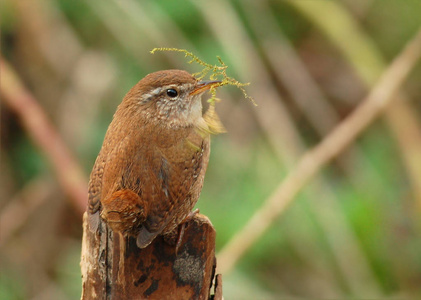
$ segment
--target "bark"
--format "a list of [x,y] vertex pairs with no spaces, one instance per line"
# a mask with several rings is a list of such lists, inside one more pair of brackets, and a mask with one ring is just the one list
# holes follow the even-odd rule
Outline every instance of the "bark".
[[149,246],[143,249],[139,249],[134,238],[124,238],[118,234],[114,234],[105,223],[101,222],[100,227],[97,233],[90,232],[87,222],[87,217],[85,212],[83,223],[84,234],[83,235],[81,264],[83,289],[82,293],[82,300],[99,299],[212,299],[217,300],[222,299],[222,281],[219,275],[216,279],[215,295],[210,296],[212,282],[214,278],[216,265],[215,252],[215,231],[208,217],[198,214],[187,223],[181,244],[176,255],[175,247],[166,243],[160,235]]

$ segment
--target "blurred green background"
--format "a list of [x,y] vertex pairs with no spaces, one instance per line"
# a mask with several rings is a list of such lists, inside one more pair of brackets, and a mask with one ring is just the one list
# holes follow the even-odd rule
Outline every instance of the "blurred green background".
[[[223,101],[216,107],[228,133],[212,137],[212,151],[204,188],[197,207],[212,220],[217,232],[217,250],[222,249],[234,234],[241,229],[292,168],[305,151],[315,145],[358,105],[384,70],[421,25],[421,2],[417,0],[253,0],[181,0],[84,0],[1,0],[1,54],[14,68],[26,86],[39,102],[88,176],[114,112],[126,92],[147,73],[163,69],[181,68],[195,73],[201,68],[188,64],[181,53],[148,53],[153,47],[174,47],[188,49],[209,63],[217,63],[217,54],[229,66],[228,74],[251,84],[247,90],[259,105],[255,108],[236,88],[222,87],[218,95]],[[344,152],[311,181],[282,215],[223,279],[224,299],[279,299],[283,298],[364,299],[400,299],[421,297],[421,88],[421,68],[419,63],[405,84],[399,99]],[[78,299],[81,292],[80,266],[81,216],[59,184],[48,160],[28,136],[13,111],[1,100],[1,130],[0,219],[3,223],[0,239],[0,299]]]

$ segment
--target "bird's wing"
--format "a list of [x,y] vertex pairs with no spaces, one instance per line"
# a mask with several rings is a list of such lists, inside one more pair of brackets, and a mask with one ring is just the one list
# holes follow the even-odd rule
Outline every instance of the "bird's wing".
[[198,199],[203,182],[204,173],[206,169],[209,156],[209,138],[205,139],[194,131],[173,146],[169,147],[161,147],[157,146],[153,152],[152,164],[149,165],[150,169],[150,174],[153,174],[151,190],[151,197],[147,200],[149,204],[147,218],[139,232],[137,239],[137,245],[141,248],[146,247],[158,235],[169,228],[175,228],[186,216],[191,210]]
[[[88,219],[91,231],[96,232],[99,226],[100,218],[101,199],[106,196],[110,189],[114,188],[114,184],[117,180],[119,176],[119,172],[115,169],[120,165],[124,165],[124,160],[127,159],[127,145],[129,140],[128,137],[117,140],[116,139],[110,140],[107,133],[104,143],[96,160],[92,171],[90,177],[88,192]],[[116,147],[111,148],[114,144]]]
[[101,151],[96,160],[92,171],[90,176],[88,192],[88,220],[90,229],[92,232],[96,232],[98,228],[99,224],[99,213],[101,196],[102,184],[102,180],[106,159]]

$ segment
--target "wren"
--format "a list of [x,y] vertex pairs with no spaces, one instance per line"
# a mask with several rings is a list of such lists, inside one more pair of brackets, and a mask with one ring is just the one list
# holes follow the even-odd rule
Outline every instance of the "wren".
[[182,70],[166,70],[149,74],[141,80],[128,92],[119,106],[108,129],[101,149],[90,176],[88,211],[90,231],[97,232],[101,218],[115,232],[135,237],[138,248],[145,248],[159,235],[167,236],[174,235],[175,230],[192,215],[192,210],[198,199],[202,188],[209,159],[210,147],[210,139],[202,112],[201,96],[206,90],[219,85],[219,81],[200,82],[187,72]]

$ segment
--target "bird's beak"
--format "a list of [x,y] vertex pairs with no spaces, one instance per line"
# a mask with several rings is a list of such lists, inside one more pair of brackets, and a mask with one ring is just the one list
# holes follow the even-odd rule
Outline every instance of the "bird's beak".
[[195,95],[200,94],[212,88],[213,87],[218,87],[221,83],[221,81],[200,81],[196,86],[193,91],[190,92],[190,95]]

